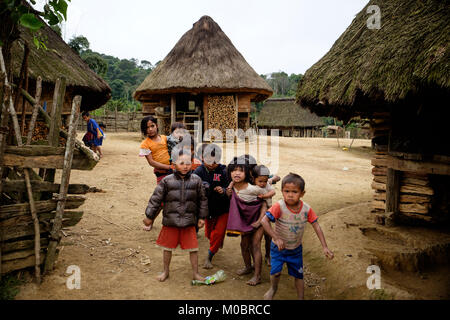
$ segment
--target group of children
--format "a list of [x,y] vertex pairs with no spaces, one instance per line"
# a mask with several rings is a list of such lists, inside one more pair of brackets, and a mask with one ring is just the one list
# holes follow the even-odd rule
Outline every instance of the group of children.
[[[221,163],[221,148],[215,144],[203,144],[195,153],[192,138],[181,123],[173,123],[170,136],[159,135],[157,122],[154,117],[148,116],[141,121],[141,131],[147,138],[141,143],[140,156],[145,157],[154,170],[157,180],[157,185],[150,199],[145,212],[144,230],[150,231],[158,214],[163,211],[162,226],[156,244],[163,248],[163,258],[164,270],[157,279],[164,282],[169,276],[169,269],[172,252],[180,245],[181,249],[189,251],[194,280],[205,280],[198,270],[198,247],[197,232],[205,225],[205,235],[209,240],[209,247],[203,267],[207,269],[213,268],[212,261],[214,256],[223,246],[225,236],[241,236],[241,252],[244,263],[244,267],[236,272],[240,275],[253,273],[252,278],[246,283],[253,286],[261,283],[262,250],[261,243],[264,234],[266,240],[266,261],[271,267],[270,276],[271,286],[263,298],[270,299],[275,295],[284,263],[288,265],[288,274],[294,277],[299,299],[303,299],[302,236],[307,221],[311,223],[322,245],[325,256],[332,260],[333,254],[328,248],[316,215],[309,205],[301,200],[305,193],[305,182],[299,175],[291,173],[282,180],[281,187],[283,199],[272,205],[272,197],[276,194],[272,185],[281,179],[276,176],[271,176],[268,168],[262,165],[256,165],[255,159],[249,155],[237,156],[226,166]],[[274,230],[270,223],[274,222]]]

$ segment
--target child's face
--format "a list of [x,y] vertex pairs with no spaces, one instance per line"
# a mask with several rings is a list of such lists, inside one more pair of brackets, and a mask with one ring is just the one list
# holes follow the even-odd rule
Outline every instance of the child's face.
[[262,188],[265,188],[267,185],[268,180],[268,176],[259,176],[254,179],[255,185],[256,185]]
[[234,171],[231,172],[231,178],[233,182],[238,183],[243,182],[245,179],[245,173],[243,169],[239,167],[236,167]]
[[182,128],[176,128],[172,133],[172,135],[177,139],[181,139],[179,138],[185,135],[188,133],[187,130],[186,130]]
[[157,125],[153,122],[149,120],[147,124],[147,134],[149,137],[153,137],[158,134],[158,129]]
[[179,157],[175,163],[175,170],[183,175],[186,175],[191,169],[192,165],[191,161],[191,157],[189,155],[183,154],[183,155]]
[[287,205],[294,206],[298,204],[300,200],[300,198],[304,196],[305,192],[300,189],[300,186],[298,186],[292,183],[287,183],[283,186],[282,191],[283,197]]
[[213,171],[217,168],[219,164],[215,162],[215,157],[209,156],[207,156],[203,158],[203,162],[205,166],[209,171]]

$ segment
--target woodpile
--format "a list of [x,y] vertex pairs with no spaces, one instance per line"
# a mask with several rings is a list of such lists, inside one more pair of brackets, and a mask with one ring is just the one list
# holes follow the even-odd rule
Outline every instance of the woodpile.
[[[64,128],[61,113],[65,88],[65,78],[57,80],[55,85],[54,104],[50,115],[40,107],[40,89],[42,80],[38,77],[35,98],[31,97],[25,90],[8,83],[7,77],[1,77],[5,72],[2,53],[0,49],[0,60],[2,69],[0,73],[0,97],[6,92],[6,97],[11,96],[11,89],[15,88],[15,94],[19,93],[34,107],[31,119],[24,114],[22,120],[22,129],[18,125],[18,119],[12,99],[3,99],[9,111],[1,113],[0,130],[0,275],[25,268],[34,266],[36,281],[40,284],[41,266],[45,262],[44,272],[52,270],[57,258],[57,246],[62,236],[62,228],[76,225],[82,218],[84,212],[76,210],[85,202],[83,195],[91,190],[90,186],[77,184],[69,185],[70,169],[90,170],[98,163],[99,157],[75,139],[76,129],[80,116],[81,96],[75,96],[67,132]],[[54,174],[57,169],[62,169],[61,184],[55,183]],[[8,118],[12,119],[12,131],[6,126]]]
[[226,129],[231,129],[236,130],[238,127],[237,119],[238,120],[235,100],[233,95],[227,95],[223,96],[217,95],[209,95],[207,99],[208,113],[208,117],[207,121],[208,125],[208,129],[219,129],[222,133],[222,138],[226,140]]
[[[391,167],[392,157],[388,155],[387,147],[390,125],[389,121],[385,114],[378,114],[379,118],[372,120],[371,125],[371,129],[374,135],[375,147],[376,152],[371,161],[373,180],[371,187],[375,192],[373,196],[372,211],[377,214],[384,214],[386,211],[386,188],[388,177],[388,167]],[[432,198],[434,192],[430,185],[428,174],[422,174],[406,171],[399,171],[400,178],[399,183],[399,193],[398,214],[426,221],[432,221],[430,213]]]

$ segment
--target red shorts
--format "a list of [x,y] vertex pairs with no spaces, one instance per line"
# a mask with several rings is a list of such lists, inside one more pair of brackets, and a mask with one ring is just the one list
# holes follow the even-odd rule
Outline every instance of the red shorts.
[[180,245],[181,249],[191,251],[198,251],[198,243],[196,231],[195,226],[183,227],[185,228],[163,226],[157,239],[156,244],[166,250],[172,251],[177,248],[178,245]]

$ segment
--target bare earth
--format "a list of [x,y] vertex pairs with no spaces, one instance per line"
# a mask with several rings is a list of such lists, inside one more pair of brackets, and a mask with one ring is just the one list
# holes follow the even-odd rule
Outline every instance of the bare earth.
[[[79,225],[64,231],[67,236],[63,237],[60,255],[55,270],[49,275],[44,277],[40,288],[30,281],[22,286],[16,299],[261,299],[269,287],[269,268],[263,264],[261,284],[253,288],[245,284],[251,275],[239,276],[234,272],[243,265],[238,238],[226,238],[223,249],[215,256],[213,262],[214,268],[210,270],[200,269],[201,275],[210,275],[223,268],[227,276],[225,282],[211,286],[191,286],[191,271],[188,253],[177,249],[172,258],[170,278],[163,283],[154,279],[162,269],[162,251],[155,244],[161,225],[161,217],[157,218],[153,230],[149,232],[142,231],[142,221],[148,200],[157,183],[152,168],[138,154],[141,138],[139,133],[108,133],[103,147],[104,157],[92,171],[72,171],[70,183],[83,183],[102,189],[103,193],[89,193],[82,209],[85,213]],[[335,139],[299,138],[280,138],[278,175],[282,177],[291,172],[299,173],[305,178],[307,191],[304,200],[312,206],[318,215],[330,248],[335,254],[335,259],[329,262],[322,254],[319,241],[310,225],[306,230],[304,239],[305,299],[361,299],[374,298],[366,286],[366,269],[370,262],[370,257],[362,247],[363,239],[356,226],[372,224],[369,207],[372,194],[370,186],[372,178],[370,160],[371,153],[370,140],[355,140],[351,150],[343,152],[342,147],[350,145],[350,140],[340,140],[340,149]],[[436,279],[431,276],[409,286],[397,289],[402,275],[392,276],[382,283],[382,288],[395,298],[448,298],[448,276],[442,276],[430,285],[426,279]],[[288,276],[285,267],[276,299],[296,299],[296,294],[292,278]],[[70,290],[65,286],[69,275],[65,272],[70,265],[80,266],[81,274],[81,290]],[[199,232],[199,266],[203,263],[209,245],[202,228]],[[280,183],[277,183],[275,201],[281,198]],[[428,296],[417,290],[417,286],[427,287]]]

